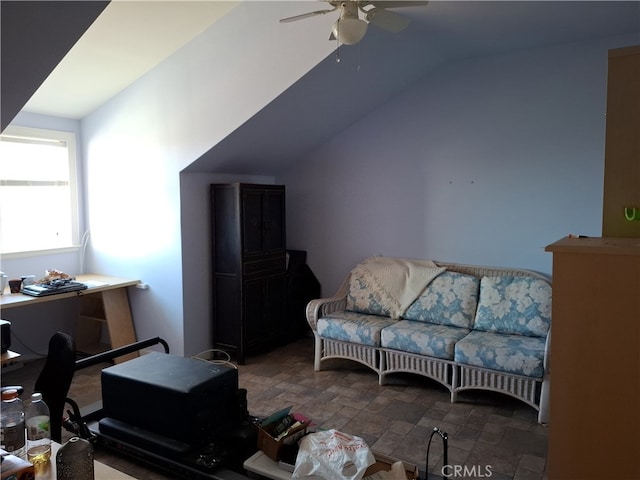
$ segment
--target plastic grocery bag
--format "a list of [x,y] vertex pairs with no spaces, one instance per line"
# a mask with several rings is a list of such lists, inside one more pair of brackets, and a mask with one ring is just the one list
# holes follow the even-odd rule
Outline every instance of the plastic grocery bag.
[[375,459],[369,448],[362,438],[350,435],[332,429],[309,434],[301,440],[292,478],[320,478],[328,480],[361,480],[368,466],[375,464]]

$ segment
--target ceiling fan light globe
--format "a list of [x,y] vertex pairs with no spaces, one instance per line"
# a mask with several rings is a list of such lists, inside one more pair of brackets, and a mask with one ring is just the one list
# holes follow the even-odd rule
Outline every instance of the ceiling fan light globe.
[[347,45],[352,45],[357,43],[362,40],[367,30],[368,24],[363,20],[355,18],[341,18],[333,25],[333,35],[338,39],[340,43]]

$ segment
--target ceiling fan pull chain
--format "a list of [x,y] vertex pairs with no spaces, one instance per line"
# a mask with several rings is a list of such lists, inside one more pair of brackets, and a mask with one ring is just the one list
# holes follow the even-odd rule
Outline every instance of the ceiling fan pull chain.
[[[339,29],[335,29],[337,30],[335,37],[336,37],[336,63],[340,63],[341,62],[340,53],[340,44],[339,33]],[[340,22],[340,19],[338,19],[337,23]]]

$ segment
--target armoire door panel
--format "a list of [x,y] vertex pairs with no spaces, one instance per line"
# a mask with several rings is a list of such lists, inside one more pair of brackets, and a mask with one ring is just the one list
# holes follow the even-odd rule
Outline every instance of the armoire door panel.
[[265,280],[259,277],[258,279],[245,281],[243,285],[243,313],[245,321],[246,344],[249,346],[254,345],[263,341],[267,333],[267,327],[264,321],[264,304],[266,300],[265,291]]
[[264,240],[265,242],[264,248],[267,253],[285,249],[285,219],[281,212],[285,209],[284,200],[284,191],[267,191],[265,194],[265,227],[264,225],[265,236]]
[[248,255],[259,254],[263,252],[264,234],[263,209],[263,194],[259,191],[247,190],[242,193],[242,214],[243,236],[243,254]]

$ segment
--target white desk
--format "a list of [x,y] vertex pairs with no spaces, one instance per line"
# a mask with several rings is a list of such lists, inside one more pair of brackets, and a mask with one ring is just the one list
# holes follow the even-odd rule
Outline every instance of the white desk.
[[243,466],[247,471],[258,474],[269,479],[276,480],[292,480],[292,473],[279,467],[279,464],[270,458],[260,450],[257,452],[244,462]]
[[[57,476],[56,467],[56,455],[61,445],[55,442],[52,442],[52,451],[50,461],[46,463],[35,466],[35,480],[56,480]],[[95,480],[131,480],[135,478],[97,461],[94,461],[94,476]]]
[[[86,290],[56,294],[40,297],[35,297],[18,293],[9,293],[8,286],[0,297],[0,309],[5,310],[23,307],[68,298],[78,298],[80,302],[80,317],[87,321],[100,322],[106,322],[111,342],[111,348],[115,348],[136,342],[136,338],[127,291],[127,287],[134,286],[140,281],[116,277],[94,274],[78,275],[75,280],[90,285]],[[115,361],[120,362],[136,357],[138,353],[133,353],[119,358]]]
[[10,366],[20,361],[21,360],[19,360],[21,356],[19,353],[11,351],[12,350],[7,350],[7,351],[3,353],[0,355],[1,363],[2,367]]

